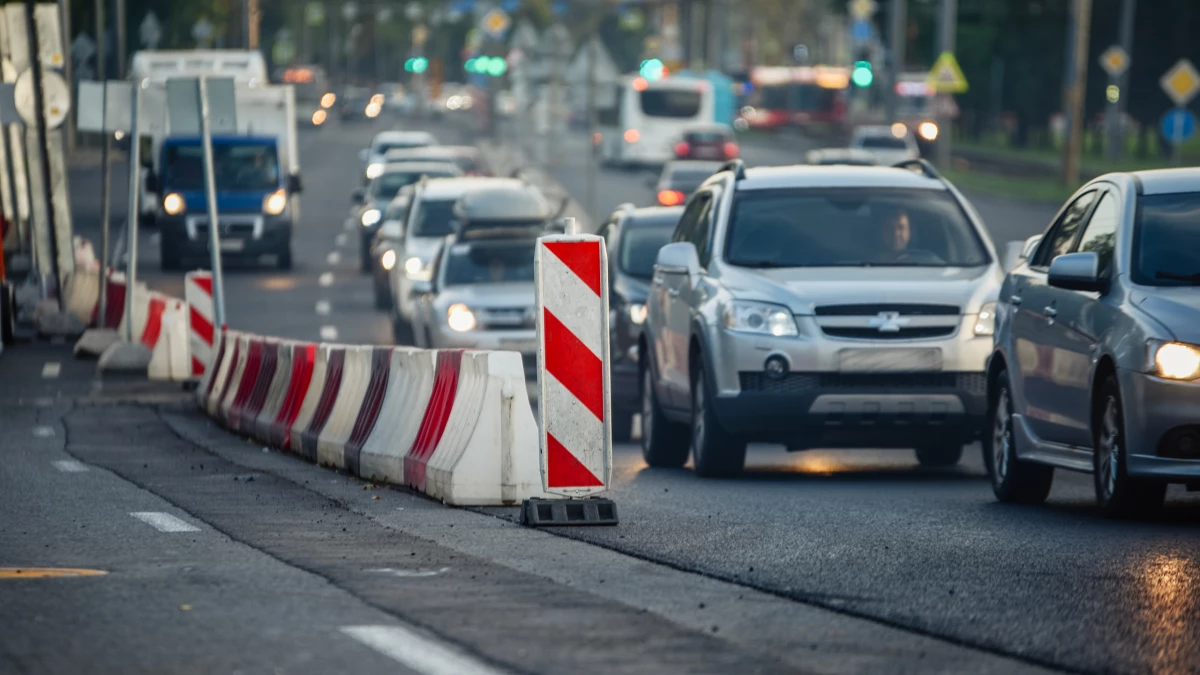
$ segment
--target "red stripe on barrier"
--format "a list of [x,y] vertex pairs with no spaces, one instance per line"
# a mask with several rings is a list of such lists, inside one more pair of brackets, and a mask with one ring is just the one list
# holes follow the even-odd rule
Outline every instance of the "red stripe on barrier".
[[157,296],[152,296],[149,301],[148,308],[147,324],[141,338],[141,343],[148,348],[153,349],[157,343],[162,329],[162,318],[166,305],[165,299]]
[[202,376],[207,368],[204,363],[194,356],[191,357],[192,365],[192,374],[195,376]]
[[270,439],[273,444],[283,449],[290,449],[291,441],[290,432],[309,389],[314,370],[316,345],[312,344],[298,344],[293,347],[293,358],[291,375],[286,394],[278,415],[271,426]]
[[[218,367],[226,350],[228,341],[224,331],[222,331],[221,339],[218,341],[217,350],[212,363],[215,370]],[[214,370],[212,377],[209,378],[204,393],[204,399],[207,403],[212,394],[216,379],[217,372]],[[195,358],[194,361],[193,367],[195,367]],[[203,370],[203,364],[201,366]]]
[[240,352],[241,346],[239,341],[235,339],[233,345],[233,351],[231,355],[230,365],[226,374],[225,379],[219,391],[217,415],[219,419],[221,412],[219,407],[228,395],[229,389],[234,378],[237,363],[240,357]]
[[270,341],[263,344],[262,352],[262,360],[256,381],[242,411],[242,418],[241,431],[249,433],[256,431],[253,426],[266,401],[272,381],[277,370],[279,350],[282,346],[277,342]]
[[211,275],[196,275],[191,277],[192,282],[194,283],[203,290],[210,296],[213,294],[213,284]]
[[444,350],[437,353],[435,379],[431,396],[412,447],[405,458],[405,483],[423,490],[425,486],[426,468],[427,461],[431,457],[444,433],[456,397],[462,357],[462,350]]
[[263,341],[259,338],[255,338],[250,341],[245,367],[226,420],[227,425],[232,429],[241,430],[245,407],[257,381],[262,361]]
[[314,461],[318,461],[317,442],[320,434],[328,421],[340,390],[344,368],[345,351],[342,347],[330,351],[327,369],[327,375],[322,392],[313,416],[306,430],[302,431],[300,454]]
[[562,487],[602,487],[603,483],[551,434],[547,433],[547,484],[549,488]]
[[105,322],[103,327],[116,330],[119,326],[124,313],[126,294],[126,284],[123,282],[115,282],[110,278],[107,288],[107,301]]
[[194,306],[189,306],[190,320],[189,324],[193,332],[205,343],[209,345],[213,344],[214,328],[213,323],[209,321],[206,317],[199,313]]
[[345,447],[345,456],[346,470],[355,475],[358,475],[360,457],[362,448],[378,419],[388,384],[391,364],[392,348],[376,347],[373,351],[371,376],[364,399]]
[[551,374],[600,420],[604,422],[603,362],[559,320],[549,310],[543,308],[543,327],[545,338],[545,360],[547,372]]
[[601,278],[599,241],[586,241],[582,242],[548,242],[543,245],[552,253],[589,287],[598,297],[601,293],[600,282]]

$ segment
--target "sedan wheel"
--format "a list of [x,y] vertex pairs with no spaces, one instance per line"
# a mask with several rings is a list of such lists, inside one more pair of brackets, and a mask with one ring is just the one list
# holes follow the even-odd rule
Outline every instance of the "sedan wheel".
[[1053,467],[1021,460],[1016,455],[1013,404],[1008,373],[1002,370],[992,388],[989,415],[991,433],[985,435],[983,447],[984,459],[995,495],[999,501],[1028,504],[1036,504],[1044,502],[1050,491],[1053,479]]
[[1097,403],[1094,431],[1094,459],[1093,476],[1096,499],[1102,514],[1111,517],[1150,517],[1162,508],[1167,485],[1161,481],[1142,480],[1129,476],[1127,469],[1128,448],[1126,442],[1122,403],[1118,384],[1115,377],[1110,376],[1103,385]]

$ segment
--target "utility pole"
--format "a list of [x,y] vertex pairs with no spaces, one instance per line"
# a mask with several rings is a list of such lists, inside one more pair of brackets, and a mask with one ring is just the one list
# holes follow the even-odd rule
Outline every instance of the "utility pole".
[[[957,0],[940,0],[940,8],[938,21],[940,53],[954,53],[956,49],[957,7]],[[952,154],[952,132],[953,118],[944,111],[939,116],[939,131],[936,142],[938,165],[945,168],[950,166]],[[939,98],[945,100],[951,94],[940,94]]]
[[890,37],[889,42],[891,57],[890,80],[892,87],[887,97],[888,120],[893,123],[897,121],[898,104],[896,86],[899,81],[904,68],[906,56],[907,0],[891,0],[889,12],[890,27]]
[[593,34],[586,44],[587,56],[587,86],[586,97],[589,151],[586,157],[586,210],[589,216],[594,216],[595,196],[595,158],[592,152],[596,130],[596,120],[595,99],[597,50],[599,37]]
[[1080,178],[1080,160],[1083,132],[1083,117],[1088,66],[1087,59],[1092,8],[1092,0],[1073,0],[1072,7],[1075,29],[1072,79],[1068,84],[1066,117],[1068,126],[1068,135],[1064,145],[1063,168],[1062,178],[1065,186],[1072,188],[1078,185]]
[[[1115,106],[1110,106],[1110,113],[1116,118],[1109,123],[1108,159],[1115,161],[1121,158],[1125,149],[1125,135],[1122,128],[1129,93],[1130,69],[1126,68],[1116,79],[1119,95]],[[1119,34],[1119,44],[1130,58],[1133,52],[1134,26],[1137,0],[1122,0]]]
[[[115,0],[116,4],[114,19],[114,23],[116,30],[117,53],[116,54],[118,68],[117,79],[125,79],[126,73],[126,0]],[[131,140],[136,143],[136,137]]]

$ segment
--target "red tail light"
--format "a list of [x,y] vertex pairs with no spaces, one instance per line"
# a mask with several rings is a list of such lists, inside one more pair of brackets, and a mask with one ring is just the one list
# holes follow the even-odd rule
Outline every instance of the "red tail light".
[[681,191],[675,190],[661,190],[657,195],[659,203],[664,206],[675,206],[683,203],[685,196]]
[[678,142],[674,147],[674,152],[678,158],[683,158],[687,157],[690,151],[690,145],[686,142]]
[[739,153],[739,148],[737,144],[733,142],[728,142],[724,144],[724,153],[727,159],[733,159],[738,157]]

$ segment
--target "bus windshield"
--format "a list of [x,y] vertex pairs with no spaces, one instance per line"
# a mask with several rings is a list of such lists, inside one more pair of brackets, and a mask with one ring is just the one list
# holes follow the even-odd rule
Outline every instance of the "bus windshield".
[[650,117],[689,118],[695,117],[700,111],[702,96],[700,92],[693,90],[659,89],[646,89],[640,93],[640,101],[643,114]]

